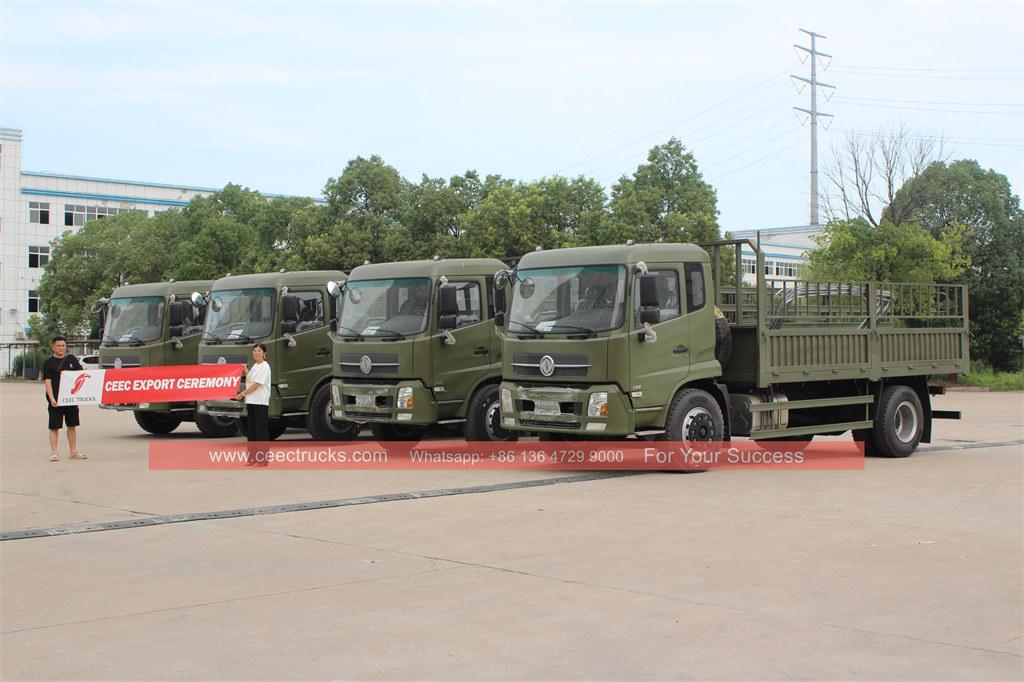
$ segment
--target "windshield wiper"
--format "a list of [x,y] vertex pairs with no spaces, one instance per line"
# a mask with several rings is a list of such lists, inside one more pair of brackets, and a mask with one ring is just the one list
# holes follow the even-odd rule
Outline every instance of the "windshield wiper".
[[594,330],[584,327],[575,325],[559,323],[554,323],[551,327],[549,331],[558,328],[566,328],[576,330],[587,335],[588,338],[596,336],[596,332]]
[[132,333],[129,333],[122,335],[122,339],[126,337],[129,339],[129,343],[133,346],[139,346],[144,345],[144,341],[136,337]]
[[539,338],[544,338],[541,332],[535,328],[516,320],[510,320],[508,324],[516,324],[528,330],[534,337]]
[[102,338],[102,343],[107,343],[114,347],[118,346],[118,342],[117,342],[116,338],[112,337],[108,335],[104,335]]
[[221,343],[221,338],[212,332],[204,332],[203,337],[203,342]]
[[405,335],[397,331],[381,327],[377,327],[374,331],[375,336],[378,332],[382,332],[386,334],[390,334],[392,337],[396,337],[400,339],[405,338]]
[[339,335],[343,338],[362,340],[364,336],[360,332],[353,328],[338,324],[338,329],[341,330],[343,329],[352,332],[351,334],[345,334]]
[[244,343],[252,341],[254,338],[243,332],[241,333],[232,333],[228,340],[240,343]]

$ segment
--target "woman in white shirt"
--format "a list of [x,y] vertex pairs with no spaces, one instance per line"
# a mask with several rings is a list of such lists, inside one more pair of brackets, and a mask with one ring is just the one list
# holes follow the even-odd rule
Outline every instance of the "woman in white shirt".
[[258,343],[253,346],[252,352],[254,363],[247,373],[246,378],[246,388],[235,396],[235,400],[245,400],[247,415],[246,431],[249,441],[262,442],[269,441],[269,421],[268,412],[270,399],[271,371],[270,365],[266,360],[266,346],[262,343]]

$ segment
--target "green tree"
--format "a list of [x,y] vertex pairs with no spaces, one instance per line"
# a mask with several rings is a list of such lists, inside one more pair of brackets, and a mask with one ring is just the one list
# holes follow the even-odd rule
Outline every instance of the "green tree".
[[336,223],[345,220],[360,237],[360,242],[368,240],[370,259],[375,262],[385,261],[384,240],[391,229],[401,224],[407,209],[408,185],[395,168],[384,163],[381,157],[374,155],[367,159],[361,157],[351,160],[339,177],[329,179],[323,191],[328,205],[328,212]]
[[972,264],[955,280],[969,285],[972,348],[972,355],[997,370],[1015,370],[1021,367],[1021,348],[1018,329],[1024,307],[1024,221],[1019,196],[1014,194],[1006,176],[991,170],[983,170],[975,160],[961,160],[950,163],[933,162],[917,177],[905,184],[896,195],[894,204],[905,205],[911,203],[909,197],[913,197],[912,217],[933,234],[939,236],[951,228],[966,226],[964,252]]
[[915,224],[896,225],[884,220],[876,227],[863,217],[850,220],[835,220],[830,222],[818,237],[819,248],[810,253],[811,278],[824,281],[878,281],[920,283],[948,282],[961,273],[968,262],[961,252],[962,228],[950,227],[935,238],[927,229]]
[[611,218],[597,243],[616,243],[631,239],[649,242],[658,241],[704,243],[719,239],[717,199],[714,189],[702,179],[695,157],[675,137],[667,142],[651,149],[645,163],[639,166],[631,178],[623,177],[612,187]]

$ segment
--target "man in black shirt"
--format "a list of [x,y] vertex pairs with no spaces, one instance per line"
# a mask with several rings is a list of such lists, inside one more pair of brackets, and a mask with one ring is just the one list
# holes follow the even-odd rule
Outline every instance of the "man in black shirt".
[[65,370],[83,370],[82,366],[76,357],[67,353],[66,339],[62,336],[57,336],[52,343],[52,356],[45,361],[43,367],[43,374],[48,404],[49,428],[49,437],[51,452],[50,461],[59,461],[58,441],[60,428],[66,424],[71,459],[88,459],[85,455],[77,451],[77,428],[80,422],[78,406],[66,406],[58,407],[57,401],[60,383],[60,373]]

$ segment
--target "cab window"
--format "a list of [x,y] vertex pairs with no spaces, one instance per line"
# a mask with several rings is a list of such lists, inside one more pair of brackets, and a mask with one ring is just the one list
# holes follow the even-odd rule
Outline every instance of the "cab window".
[[684,263],[684,273],[686,278],[687,312],[693,312],[704,307],[706,298],[705,293],[704,267],[702,263]]
[[324,326],[324,315],[323,298],[320,292],[310,291],[300,291],[293,294],[299,299],[298,314],[298,323],[296,327],[296,333]]
[[456,299],[457,309],[456,328],[462,327],[482,321],[482,312],[480,286],[474,282],[458,282],[448,285],[456,288]]

